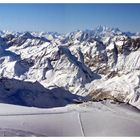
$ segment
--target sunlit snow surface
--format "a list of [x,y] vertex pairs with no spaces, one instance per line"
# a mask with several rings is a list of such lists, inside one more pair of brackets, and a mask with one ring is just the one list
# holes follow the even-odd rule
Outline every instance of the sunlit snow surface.
[[65,107],[48,109],[41,109],[30,107],[26,107],[4,104],[0,104],[0,136],[140,136],[140,115],[138,110],[134,108],[127,105],[121,104],[111,104],[105,101],[100,103],[94,102],[90,102],[82,104],[73,105],[69,105]]
[[[75,31],[67,34],[51,33],[24,32],[20,33],[0,32],[0,136],[140,136],[140,118],[138,109],[140,109],[140,35],[135,33],[131,34],[122,32],[118,29],[99,26],[93,30]],[[113,100],[114,104],[108,102],[108,100]]]

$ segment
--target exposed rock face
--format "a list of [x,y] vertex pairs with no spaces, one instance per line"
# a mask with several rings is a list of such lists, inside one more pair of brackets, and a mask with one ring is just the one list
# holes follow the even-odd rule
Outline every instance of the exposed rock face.
[[118,29],[114,29],[106,27],[99,26],[97,29],[93,30],[77,31],[64,35],[56,33],[37,33],[33,32],[17,33],[6,34],[6,33],[1,34],[0,41],[0,76],[3,77],[12,78],[20,80],[33,81],[37,81],[47,88],[50,88],[54,86],[58,86],[70,91],[71,93],[81,95],[79,96],[84,96],[88,95],[95,100],[112,99],[117,101],[129,103],[139,108],[140,108],[140,95],[139,88],[140,84],[139,80],[140,74],[140,36],[135,34],[130,35],[130,34],[122,32]]

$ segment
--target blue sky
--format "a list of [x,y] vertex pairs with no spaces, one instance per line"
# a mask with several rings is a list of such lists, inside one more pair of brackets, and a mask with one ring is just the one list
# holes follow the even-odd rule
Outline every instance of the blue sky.
[[80,29],[84,30],[85,29],[92,29],[99,25],[105,25],[111,27],[117,27],[123,31],[140,32],[140,4],[0,4],[0,30],[4,30],[2,29],[13,31],[28,31],[26,30],[33,31],[55,31],[63,33],[72,31]]

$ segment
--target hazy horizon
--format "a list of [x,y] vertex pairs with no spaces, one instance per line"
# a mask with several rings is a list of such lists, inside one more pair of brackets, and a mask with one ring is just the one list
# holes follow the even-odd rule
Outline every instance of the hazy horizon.
[[140,4],[0,4],[0,30],[19,31],[38,31],[51,32],[66,33],[71,32],[77,30],[93,29],[98,26],[100,25],[109,27],[118,28],[122,31],[139,32],[140,32],[140,26],[139,28],[140,22],[139,16],[140,12]]

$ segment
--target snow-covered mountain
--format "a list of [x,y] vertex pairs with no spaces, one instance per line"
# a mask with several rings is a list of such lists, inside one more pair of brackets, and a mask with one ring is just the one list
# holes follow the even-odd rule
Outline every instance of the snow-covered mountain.
[[[93,30],[75,31],[67,34],[51,33],[43,32],[39,33],[35,32],[24,32],[20,33],[16,32],[8,32],[0,31],[0,70],[1,82],[0,82],[2,89],[0,93],[0,102],[15,100],[17,102],[21,101],[32,106],[32,105],[39,106],[37,99],[43,100],[42,106],[48,106],[48,104],[54,104],[57,99],[57,104],[65,105],[65,104],[74,100],[84,100],[84,98],[97,101],[107,99],[128,103],[140,109],[140,37],[139,33],[135,33],[121,32],[119,29],[100,26]],[[32,86],[31,82],[36,82],[42,85],[42,86],[34,87],[35,83]],[[29,96],[35,96],[38,97],[34,99]],[[44,88],[42,92],[42,87],[43,86]],[[30,104],[31,101],[34,104]]]

